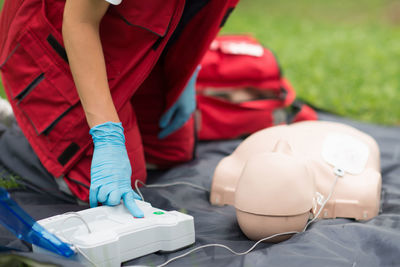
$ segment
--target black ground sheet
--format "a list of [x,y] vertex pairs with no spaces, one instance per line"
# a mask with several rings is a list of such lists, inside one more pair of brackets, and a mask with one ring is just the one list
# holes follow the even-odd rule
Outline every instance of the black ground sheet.
[[[351,266],[400,266],[400,127],[386,127],[356,122],[327,114],[320,114],[320,119],[349,124],[373,136],[378,143],[381,151],[382,185],[382,199],[380,215],[371,220],[362,222],[346,219],[332,219],[319,221],[311,225],[306,232],[294,236],[287,241],[276,244],[262,243],[245,256],[236,256],[223,248],[213,247],[203,249],[173,262],[167,266]],[[198,246],[214,243],[224,244],[239,252],[245,251],[255,243],[243,235],[237,223],[234,208],[229,206],[221,207],[210,206],[209,193],[184,185],[177,185],[165,188],[145,188],[141,190],[146,201],[159,208],[166,210],[177,210],[192,215],[195,221],[196,241],[193,246],[173,253],[157,253],[142,257],[123,264],[123,266],[140,265],[155,266]],[[148,180],[148,184],[156,184],[183,181],[210,188],[212,175],[215,167],[221,158],[230,154],[239,144],[240,140],[200,143],[197,150],[197,158],[193,161],[164,172],[150,172]],[[11,191],[12,197],[36,219],[43,218],[68,211],[76,211],[87,207],[75,204],[62,199],[57,199],[47,194],[24,190]],[[67,266],[74,266],[56,258],[51,258],[29,252],[30,247],[17,239],[0,226],[0,245],[2,249],[11,248],[19,249],[24,255],[38,257],[47,262],[52,262]],[[9,255],[11,252],[2,252],[0,256]]]

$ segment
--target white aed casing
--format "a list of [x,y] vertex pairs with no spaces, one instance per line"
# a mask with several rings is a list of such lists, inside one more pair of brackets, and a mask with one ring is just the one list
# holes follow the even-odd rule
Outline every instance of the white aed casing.
[[[144,218],[134,218],[122,204],[114,207],[104,206],[84,210],[74,213],[68,213],[51,217],[38,221],[38,223],[65,242],[71,244],[78,249],[74,259],[87,265],[92,264],[82,255],[82,251],[97,266],[120,266],[122,262],[130,260],[159,251],[174,251],[192,244],[195,242],[194,222],[192,216],[176,211],[166,211],[152,207],[149,203],[135,200],[137,204],[144,214]],[[32,249],[36,252],[48,252],[43,249],[34,245]],[[87,227],[83,221],[87,222]]]

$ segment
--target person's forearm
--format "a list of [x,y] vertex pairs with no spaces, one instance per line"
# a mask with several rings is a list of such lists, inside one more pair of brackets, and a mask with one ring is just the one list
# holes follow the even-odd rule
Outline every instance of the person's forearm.
[[99,24],[108,7],[108,3],[103,0],[67,0],[65,7],[62,32],[71,70],[88,123],[90,127],[110,121],[113,122],[119,122],[119,118],[112,100],[108,83],[104,57],[99,35]]

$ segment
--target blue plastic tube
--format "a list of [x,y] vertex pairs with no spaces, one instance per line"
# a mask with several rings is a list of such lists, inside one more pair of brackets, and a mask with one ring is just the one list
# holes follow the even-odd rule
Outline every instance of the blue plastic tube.
[[64,257],[69,257],[75,254],[71,247],[49,232],[40,225],[15,202],[10,197],[9,193],[5,189],[0,187],[0,223],[19,238],[30,243],[53,252]]

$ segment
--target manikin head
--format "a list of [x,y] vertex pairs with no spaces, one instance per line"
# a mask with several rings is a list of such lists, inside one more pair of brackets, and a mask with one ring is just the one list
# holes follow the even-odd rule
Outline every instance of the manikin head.
[[[310,212],[315,208],[315,201],[316,189],[313,175],[307,165],[307,162],[297,157],[293,157],[290,146],[284,141],[278,141],[273,151],[253,155],[246,163],[237,185],[234,204],[236,210],[238,222],[242,230],[249,239],[257,240],[278,233],[303,230],[310,216]],[[287,239],[290,235],[276,238],[270,241],[279,241]]]

